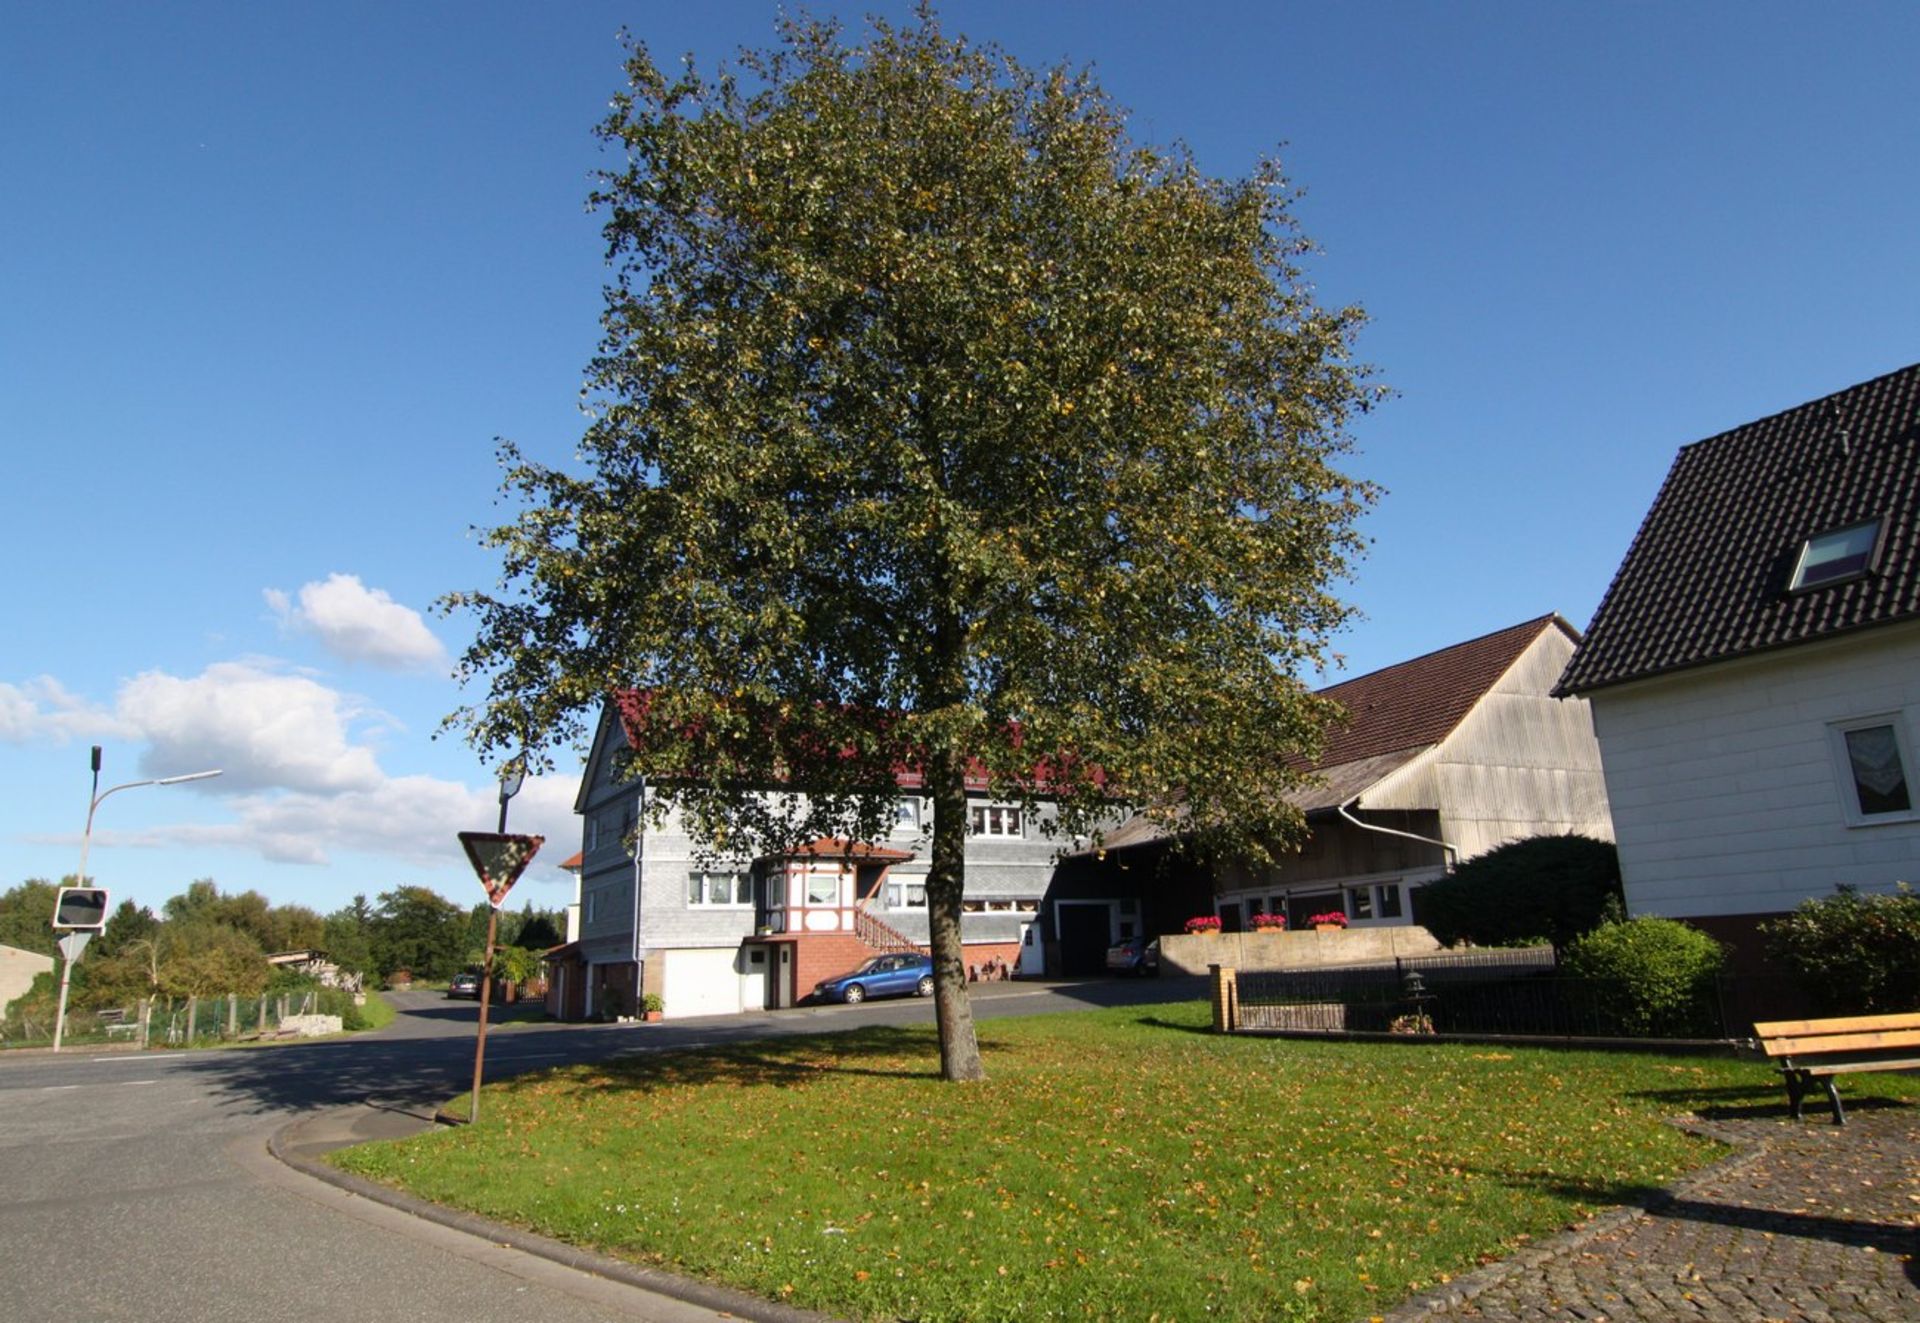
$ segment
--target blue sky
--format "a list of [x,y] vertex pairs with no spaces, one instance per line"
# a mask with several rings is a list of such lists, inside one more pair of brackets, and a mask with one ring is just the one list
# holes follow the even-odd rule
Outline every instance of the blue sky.
[[[773,37],[774,4],[5,5],[0,15],[0,428],[11,492],[0,680],[0,885],[74,871],[87,804],[89,744],[105,747],[103,784],[223,766],[217,781],[116,795],[99,810],[90,871],[117,894],[155,905],[199,876],[325,910],[406,882],[478,899],[452,833],[492,825],[492,773],[436,726],[463,698],[447,675],[467,626],[427,612],[435,596],[495,577],[468,529],[495,520],[495,436],[562,462],[580,433],[579,384],[596,341],[603,253],[584,198],[602,157],[591,130],[619,83],[623,24],[665,58],[689,50],[705,65]],[[945,4],[943,24],[1036,63],[1091,64],[1145,142],[1187,141],[1210,172],[1235,176],[1276,147],[1307,194],[1298,215],[1322,248],[1309,270],[1325,302],[1361,302],[1372,317],[1360,350],[1399,395],[1358,427],[1353,470],[1388,488],[1366,528],[1375,545],[1347,593],[1367,614],[1340,642],[1350,676],[1554,610],[1585,626],[1679,445],[1920,359],[1920,244],[1914,240],[1920,127],[1911,92],[1920,10],[1908,5]],[[531,781],[513,823],[555,838],[514,901],[561,904],[569,890],[552,865],[577,846],[567,774]],[[900,16],[903,5],[870,3],[815,11]]]

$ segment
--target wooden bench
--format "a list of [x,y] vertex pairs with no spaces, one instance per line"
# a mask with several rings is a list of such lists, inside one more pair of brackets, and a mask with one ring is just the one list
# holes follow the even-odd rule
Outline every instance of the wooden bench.
[[1755,1042],[1767,1057],[1775,1059],[1785,1081],[1794,1118],[1802,1118],[1805,1095],[1815,1079],[1822,1081],[1831,1104],[1834,1124],[1845,1124],[1845,1115],[1835,1082],[1837,1076],[1844,1073],[1920,1068],[1920,1013],[1896,1014],[1755,1023]]

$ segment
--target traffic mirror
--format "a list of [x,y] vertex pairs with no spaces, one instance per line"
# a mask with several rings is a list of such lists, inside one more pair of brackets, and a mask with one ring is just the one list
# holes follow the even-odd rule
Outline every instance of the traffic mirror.
[[62,930],[100,931],[104,926],[107,918],[108,892],[101,888],[79,887],[64,887],[59,890],[52,927]]

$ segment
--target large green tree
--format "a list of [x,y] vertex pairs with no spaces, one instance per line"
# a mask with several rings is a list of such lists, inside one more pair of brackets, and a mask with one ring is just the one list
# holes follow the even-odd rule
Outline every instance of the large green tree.
[[[56,938],[51,926],[58,894],[58,886],[43,879],[28,879],[0,894],[0,943],[44,955],[56,955],[58,950]],[[69,878],[60,885],[72,884]]]
[[401,886],[379,894],[370,929],[371,954],[379,972],[383,976],[404,968],[420,979],[443,979],[460,969],[464,960],[466,919],[463,910],[426,887]]
[[[1349,419],[1374,397],[1348,350],[1360,314],[1317,307],[1296,266],[1308,247],[1289,214],[1294,193],[1272,159],[1239,180],[1207,177],[1186,152],[1131,141],[1122,114],[1084,72],[1027,70],[998,49],[948,37],[926,10],[905,29],[879,23],[856,45],[831,24],[784,21],[777,49],[746,53],[718,76],[665,72],[637,45],[601,135],[624,156],[596,193],[613,268],[580,472],[502,452],[517,516],[488,535],[505,560],[505,589],[449,597],[479,616],[464,675],[486,681],[486,699],[455,715],[484,755],[504,759],[576,738],[612,691],[638,692],[635,762],[702,830],[732,851],[771,849],[805,836],[880,837],[903,765],[920,771],[935,808],[928,891],[943,1072],[954,1080],[980,1077],[959,934],[968,779],[1014,801],[1057,800],[1064,833],[1094,831],[1120,798],[1256,857],[1297,828],[1284,796],[1329,714],[1300,682],[1349,612],[1329,589],[1360,545],[1353,524],[1373,492],[1338,469]],[[781,784],[809,792],[789,799],[757,793]]]

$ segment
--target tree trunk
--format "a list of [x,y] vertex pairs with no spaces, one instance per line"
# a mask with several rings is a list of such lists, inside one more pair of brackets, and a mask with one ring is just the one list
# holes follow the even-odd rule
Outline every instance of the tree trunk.
[[197,1026],[198,998],[197,994],[189,994],[187,1001],[187,1027],[186,1046],[191,1047],[197,1037]]
[[141,1050],[146,1050],[150,1044],[151,1021],[154,997],[149,996],[139,999],[139,1045]]
[[956,1082],[983,1080],[986,1074],[978,1046],[967,985],[961,931],[967,821],[964,758],[954,751],[942,751],[931,768],[934,809],[933,849],[927,881],[928,910],[935,984],[935,1005],[943,1079]]
[[238,999],[236,994],[229,993],[227,1000],[227,1012],[226,1037],[230,1039],[237,1037],[238,1029]]

